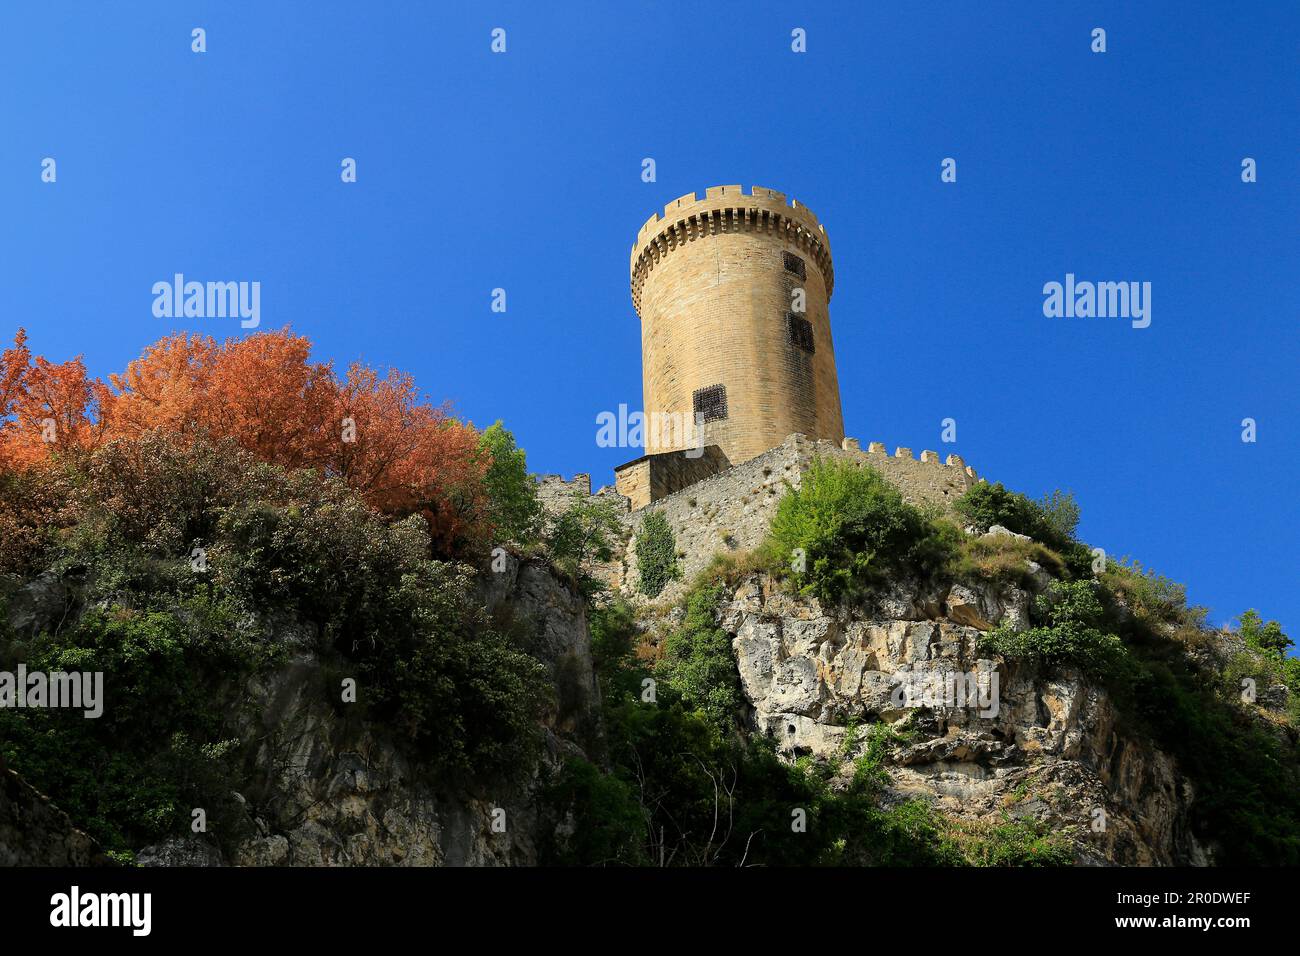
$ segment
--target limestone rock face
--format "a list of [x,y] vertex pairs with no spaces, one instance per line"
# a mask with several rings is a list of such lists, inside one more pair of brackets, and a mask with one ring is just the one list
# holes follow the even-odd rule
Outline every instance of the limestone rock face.
[[831,610],[779,591],[759,575],[742,583],[719,609],[719,625],[729,632],[754,730],[773,734],[783,752],[827,758],[842,754],[849,722],[885,721],[908,732],[889,752],[890,787],[897,798],[924,797],[945,813],[969,819],[1003,820],[1003,814],[1034,818],[1072,835],[1080,862],[1140,865],[1205,864],[1208,857],[1189,832],[1188,810],[1193,794],[1171,759],[1144,740],[1126,738],[1116,728],[1116,714],[1106,693],[1069,670],[1043,676],[977,650],[979,633],[1004,623],[1017,628],[1028,626],[1026,593],[954,586],[941,601],[945,612],[930,618],[919,612],[931,602],[904,582],[865,611]]

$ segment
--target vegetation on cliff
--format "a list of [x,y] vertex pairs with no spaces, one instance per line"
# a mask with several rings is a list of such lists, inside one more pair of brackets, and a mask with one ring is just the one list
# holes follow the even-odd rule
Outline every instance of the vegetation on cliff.
[[[283,665],[295,642],[329,657],[338,682],[320,691],[342,708],[350,679],[360,713],[393,729],[438,774],[484,779],[529,772],[539,740],[538,715],[549,693],[541,665],[487,617],[474,592],[474,568],[494,538],[533,538],[539,533],[535,492],[513,439],[499,424],[481,435],[416,399],[407,379],[355,366],[344,379],[306,360],[305,340],[274,332],[223,345],[175,336],[150,349],[110,388],[86,381],[79,362],[56,366],[27,354],[21,335],[0,370],[0,599],[23,614],[16,634],[0,613],[0,669],[102,671],[108,700],[101,719],[85,719],[79,710],[0,709],[0,747],[8,763],[117,854],[187,830],[195,806],[217,819],[229,806],[244,750],[253,743],[230,736],[231,712],[244,704],[243,683]],[[357,428],[346,436],[334,426],[348,417]],[[39,438],[49,418],[56,422],[51,441]]]
[[[269,675],[302,646],[328,657],[332,686],[320,689],[343,709],[346,679],[357,682],[357,717],[384,725],[445,780],[528,776],[539,765],[540,719],[554,690],[519,633],[484,611],[475,582],[501,545],[546,557],[590,604],[592,652],[602,691],[605,753],[600,766],[572,755],[545,787],[539,813],[554,824],[543,851],[548,862],[592,864],[1063,864],[1072,858],[1066,842],[1021,819],[977,826],[888,794],[885,757],[907,727],[853,726],[836,760],[784,759],[772,740],[750,732],[729,635],[718,624],[730,577],[757,568],[830,605],[867,602],[902,577],[938,590],[964,580],[1038,589],[1027,628],[991,630],[983,646],[1018,667],[1082,672],[1114,697],[1128,731],[1151,736],[1195,786],[1194,829],[1224,863],[1300,863],[1300,776],[1296,753],[1300,668],[1279,625],[1245,611],[1235,636],[1212,633],[1179,586],[1130,562],[1110,560],[1095,574],[1093,553],[1076,536],[1078,505],[1060,492],[1036,502],[996,485],[979,485],[955,505],[963,525],[912,506],[873,470],[819,461],[778,506],[769,543],[755,555],[722,563],[693,583],[659,645],[641,646],[635,612],[606,593],[590,567],[610,559],[621,522],[608,504],[579,498],[559,514],[543,514],[522,451],[499,422],[481,433],[418,397],[408,377],[355,366],[344,375],[308,359],[307,341],[282,331],[222,344],[186,335],[164,339],[107,384],[90,380],[77,360],[57,365],[29,355],[22,333],[0,359],[0,669],[103,671],[110,701],[101,720],[62,710],[0,709],[0,756],[119,856],[187,829],[194,806],[218,821],[238,811],[230,794],[253,745],[230,730],[249,680]],[[648,515],[637,539],[642,591],[657,595],[676,573],[676,545],[666,524]],[[980,534],[998,524],[1015,535]]]

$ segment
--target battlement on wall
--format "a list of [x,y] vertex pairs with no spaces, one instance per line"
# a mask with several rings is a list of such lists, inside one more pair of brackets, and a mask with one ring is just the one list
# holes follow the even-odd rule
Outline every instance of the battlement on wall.
[[682,588],[720,552],[751,550],[763,542],[786,486],[798,487],[809,466],[817,459],[847,460],[875,469],[911,503],[951,511],[957,499],[981,480],[959,455],[950,455],[943,461],[936,451],[923,451],[919,460],[907,447],[897,447],[891,456],[883,443],[872,442],[864,452],[855,439],[847,439],[841,444],[795,434],[764,454],[696,482],[631,513],[628,518],[632,538],[624,552],[623,589],[631,594],[638,577],[635,553],[635,534],[646,511],[662,512],[674,533],[684,575],[661,595],[661,600],[675,600]]
[[[860,443],[857,439],[845,437],[841,447],[846,451],[854,451],[867,455],[871,459],[881,456],[891,457],[895,460],[917,462],[910,447],[897,446],[892,456],[888,455],[886,443],[878,442],[870,442],[865,453],[861,451]],[[966,465],[963,458],[955,454],[950,454],[941,460],[940,453],[930,450],[923,450],[918,463],[961,469],[973,481],[982,480],[971,466]]]
[[625,497],[621,495],[612,486],[603,486],[593,494],[590,475],[585,473],[578,473],[571,479],[565,479],[562,475],[550,474],[540,476],[537,480],[537,490],[539,502],[546,513],[555,514],[563,512],[571,505],[575,495],[585,498],[610,499],[615,501],[624,512],[630,510],[630,505]]
[[739,185],[710,187],[702,200],[696,193],[689,193],[667,204],[662,215],[655,213],[643,224],[631,249],[630,264],[632,295],[636,309],[640,313],[640,295],[646,272],[651,270],[671,251],[702,236],[731,232],[762,232],[774,235],[807,251],[821,269],[829,298],[833,289],[833,268],[828,237],[824,228],[809,209],[793,200],[787,201],[785,193],[754,185],[747,195]]

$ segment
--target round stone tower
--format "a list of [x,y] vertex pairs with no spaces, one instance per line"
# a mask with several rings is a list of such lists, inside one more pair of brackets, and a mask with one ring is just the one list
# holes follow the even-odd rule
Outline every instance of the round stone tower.
[[[702,421],[703,445],[716,445],[733,466],[781,444],[792,432],[841,443],[843,426],[828,307],[834,281],[829,239],[814,214],[769,188],[754,187],[747,196],[738,185],[709,188],[702,200],[693,193],[677,199],[642,225],[631,253],[631,295],[642,324],[645,449],[648,455],[690,447],[699,441],[688,429]],[[657,424],[686,421],[684,430]]]

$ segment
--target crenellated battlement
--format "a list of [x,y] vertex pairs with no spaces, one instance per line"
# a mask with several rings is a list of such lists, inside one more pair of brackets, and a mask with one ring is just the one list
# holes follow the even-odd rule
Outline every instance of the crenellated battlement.
[[833,268],[828,235],[815,215],[807,208],[778,191],[755,185],[747,195],[739,185],[709,187],[702,199],[695,193],[689,193],[667,204],[662,215],[655,213],[642,225],[631,251],[630,268],[632,299],[639,315],[641,310],[641,293],[647,273],[653,270],[663,258],[678,247],[702,237],[731,232],[765,232],[802,249],[816,262],[824,278],[828,300],[833,290]]
[[[866,453],[861,452],[859,440],[845,437],[842,444],[843,450],[854,451],[871,456],[883,456],[896,460],[900,459],[917,463],[917,459],[910,448],[897,446],[892,456],[888,453],[886,445],[881,442],[869,442]],[[956,454],[950,454],[943,460],[938,452],[930,450],[923,450],[918,463],[958,469],[974,481],[980,481],[979,476],[973,468],[965,464],[964,459]]]

